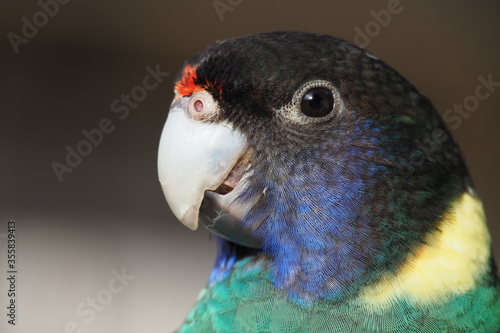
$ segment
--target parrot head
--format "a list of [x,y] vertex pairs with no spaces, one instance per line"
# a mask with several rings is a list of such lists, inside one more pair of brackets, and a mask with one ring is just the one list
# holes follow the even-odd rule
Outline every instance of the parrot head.
[[291,290],[299,297],[334,297],[348,293],[379,278],[382,272],[395,271],[410,252],[423,242],[425,235],[435,229],[442,214],[465,191],[470,191],[470,180],[458,148],[429,100],[394,70],[368,52],[345,41],[328,36],[301,32],[274,32],[232,39],[214,44],[187,62],[177,77],[174,98],[160,141],[158,163],[160,183],[174,215],[185,225],[194,230],[200,225],[235,246],[263,253],[268,258],[275,285]]

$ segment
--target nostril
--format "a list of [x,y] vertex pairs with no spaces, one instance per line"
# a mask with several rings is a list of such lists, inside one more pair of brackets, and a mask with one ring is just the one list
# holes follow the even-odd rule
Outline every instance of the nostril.
[[204,106],[202,101],[200,100],[196,100],[193,105],[196,112],[201,113],[203,110]]
[[217,102],[213,98],[210,93],[209,93],[204,90],[195,93],[189,97],[187,107],[187,111],[192,119],[197,120],[203,120],[205,121],[217,117],[219,110]]

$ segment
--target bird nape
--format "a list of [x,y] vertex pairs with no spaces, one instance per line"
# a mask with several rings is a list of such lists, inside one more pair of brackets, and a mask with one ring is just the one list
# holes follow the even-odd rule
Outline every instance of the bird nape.
[[175,96],[160,141],[158,164],[160,181],[169,205],[178,219],[192,230],[200,223],[217,236],[218,254],[207,285],[179,332],[500,332],[500,283],[490,249],[490,237],[481,203],[476,194],[459,149],[429,100],[398,73],[370,53],[345,41],[328,36],[301,32],[274,32],[232,39],[214,44],[187,62],[176,79]]

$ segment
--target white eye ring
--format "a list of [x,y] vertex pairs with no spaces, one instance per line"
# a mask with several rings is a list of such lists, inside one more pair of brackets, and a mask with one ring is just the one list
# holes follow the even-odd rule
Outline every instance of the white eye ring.
[[[295,93],[291,102],[277,111],[277,114],[283,119],[294,123],[305,124],[324,122],[338,115],[343,108],[343,103],[340,94],[335,86],[331,82],[324,80],[313,80],[302,85]],[[330,113],[322,117],[311,117],[304,114],[301,110],[301,104],[305,95],[313,88],[325,88],[332,92],[333,98],[333,108]]]

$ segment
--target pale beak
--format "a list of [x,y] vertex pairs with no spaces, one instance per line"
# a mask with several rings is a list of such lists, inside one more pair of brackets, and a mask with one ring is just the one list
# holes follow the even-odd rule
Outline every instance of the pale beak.
[[197,230],[200,207],[206,190],[216,190],[228,175],[238,160],[245,152],[247,148],[247,143],[245,137],[229,123],[210,123],[192,119],[186,109],[186,98],[177,98],[173,103],[163,130],[159,146],[158,161],[158,170],[160,182],[165,196],[170,207],[176,217],[186,226],[193,230]]

